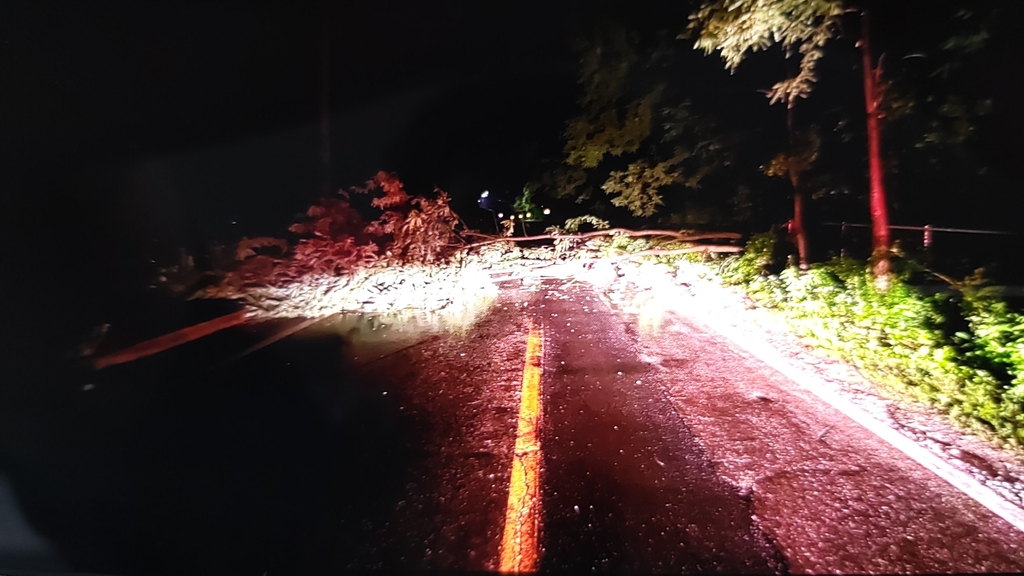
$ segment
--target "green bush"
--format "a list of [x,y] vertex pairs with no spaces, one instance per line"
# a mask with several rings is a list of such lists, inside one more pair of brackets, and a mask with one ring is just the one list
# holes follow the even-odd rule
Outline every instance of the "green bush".
[[906,282],[910,274],[921,269],[912,262],[901,262],[887,290],[878,290],[866,263],[841,258],[812,266],[804,273],[792,266],[775,272],[779,259],[775,254],[775,235],[765,234],[752,237],[743,255],[723,259],[717,271],[723,283],[740,286],[758,305],[779,310],[798,334],[812,344],[855,365],[870,378],[892,390],[936,406],[964,424],[988,430],[1016,445],[1024,440],[1024,315],[1012,312],[992,289],[978,288],[980,278],[974,277],[957,286],[959,293],[926,297]]
[[599,251],[603,257],[607,257],[619,255],[625,253],[633,253],[642,251],[651,248],[651,242],[645,238],[633,238],[623,234],[616,234],[610,237],[601,239]]

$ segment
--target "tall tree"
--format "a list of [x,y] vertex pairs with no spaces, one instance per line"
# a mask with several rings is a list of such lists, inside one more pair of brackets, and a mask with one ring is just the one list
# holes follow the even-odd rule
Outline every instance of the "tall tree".
[[590,199],[594,189],[599,187],[615,206],[624,208],[637,217],[651,217],[665,204],[664,191],[674,185],[695,189],[706,174],[726,159],[714,122],[707,116],[694,113],[692,104],[667,87],[665,68],[673,57],[670,39],[663,36],[642,39],[620,23],[604,22],[597,31],[577,46],[581,55],[579,113],[566,124],[562,165],[545,186],[557,196],[569,196],[581,201]]
[[861,38],[856,42],[862,56],[862,69],[866,111],[866,122],[869,168],[869,208],[872,222],[873,256],[875,263],[875,276],[884,283],[888,276],[890,240],[887,203],[884,182],[884,171],[881,148],[881,119],[884,88],[881,59],[875,60],[870,45],[869,15],[864,9],[861,13]]
[[[815,68],[826,44],[838,34],[840,16],[851,11],[842,0],[706,0],[690,17],[690,24],[681,37],[696,37],[695,47],[709,53],[718,50],[728,69],[734,70],[748,54],[780,44],[788,56],[799,54],[799,70],[795,75],[775,84],[768,92],[770,103],[784,103],[787,107],[787,124],[790,130],[792,146],[788,156],[793,159],[785,168],[794,186],[794,227],[802,266],[807,265],[806,244],[802,216],[805,194],[798,169],[806,169],[806,162],[799,162],[795,159],[808,154],[799,150],[793,120],[793,109],[797,100],[808,96],[817,80]],[[870,183],[869,200],[872,223],[872,241],[876,275],[884,281],[888,276],[889,229],[881,150],[880,120],[883,85],[881,81],[882,66],[872,55],[869,41],[866,11],[861,11],[862,20],[861,35],[858,45],[862,53]]]

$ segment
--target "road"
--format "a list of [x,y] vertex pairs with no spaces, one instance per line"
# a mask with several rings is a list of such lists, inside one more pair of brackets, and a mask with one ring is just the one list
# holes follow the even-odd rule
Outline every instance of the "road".
[[4,439],[2,469],[32,530],[51,545],[50,568],[108,574],[161,573],[315,573],[342,569],[784,573],[1017,572],[1024,570],[1024,537],[1015,528],[686,313],[684,303],[651,319],[586,282],[536,276],[502,282],[501,294],[470,328],[438,333],[374,319],[333,318],[230,363],[217,362],[261,339],[268,327],[222,333],[155,357],[95,374],[72,374],[45,396],[26,397],[4,426],[26,440]]

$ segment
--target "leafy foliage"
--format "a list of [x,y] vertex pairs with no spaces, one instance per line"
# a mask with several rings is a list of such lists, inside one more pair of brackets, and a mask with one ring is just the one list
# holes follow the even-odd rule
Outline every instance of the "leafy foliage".
[[455,230],[461,222],[458,216],[450,209],[448,195],[440,190],[435,190],[436,197],[432,199],[419,196],[409,200],[409,205],[414,206],[401,218],[392,216],[393,238],[387,253],[403,262],[430,264],[442,260],[461,239]]
[[[581,215],[581,216],[570,218],[566,220],[563,226],[551,226],[546,229],[545,233],[555,236],[566,234],[570,235],[579,233],[581,226],[588,225],[595,230],[605,230],[610,228],[610,222],[591,215]],[[555,240],[554,245],[554,254],[556,258],[560,258],[564,255],[578,248],[581,243],[580,239],[568,238]]]
[[962,309],[969,328],[968,333],[960,332],[955,335],[963,346],[967,357],[978,367],[986,370],[1006,380],[1011,387],[1008,391],[1019,401],[1024,401],[1024,315],[1009,310],[1005,301],[1000,299],[995,289],[977,286],[981,276],[977,275],[967,280],[961,287],[962,295]]
[[515,212],[530,219],[534,215],[539,215],[541,211],[539,206],[536,203],[534,195],[535,191],[535,187],[528,183],[523,189],[522,194],[515,199],[513,206]]
[[865,263],[841,259],[814,265],[806,273],[790,267],[774,273],[774,234],[754,236],[741,256],[725,259],[718,272],[724,283],[741,286],[754,301],[763,306],[780,311],[799,334],[814,344],[854,364],[872,379],[897,391],[938,406],[957,420],[995,434],[1017,445],[1024,440],[1024,316],[1010,311],[991,289],[977,288],[977,276],[959,285],[959,295],[925,297],[906,281],[912,262],[895,275],[886,290],[878,290]]
[[677,181],[680,176],[673,170],[679,163],[672,160],[652,164],[649,160],[643,159],[629,164],[625,171],[612,171],[602,189],[613,197],[612,204],[628,208],[632,214],[639,216],[652,216],[664,203],[659,193],[660,189]]
[[821,144],[816,127],[812,126],[807,130],[795,130],[793,136],[793,143],[788,153],[780,153],[772,159],[769,163],[762,167],[762,172],[769,177],[794,177],[799,178],[811,168],[818,157]]
[[817,79],[816,64],[823,55],[822,48],[836,34],[840,16],[845,12],[842,0],[706,0],[690,17],[690,23],[680,38],[695,36],[695,48],[704,50],[706,54],[719,50],[727,69],[734,71],[747,54],[766,49],[775,44],[780,44],[788,58],[799,53],[799,71],[796,75],[776,83],[767,93],[770,105],[781,102],[787,105],[787,124],[790,137],[790,149],[778,155],[762,170],[769,176],[788,175],[794,190],[793,229],[801,267],[806,268],[810,260],[804,214],[808,183],[802,176],[813,164],[820,146],[814,129],[805,133],[794,128],[794,108],[797,100],[809,96]]
[[664,38],[647,38],[628,33],[621,23],[609,23],[602,27],[581,47],[579,114],[568,122],[564,136],[563,165],[546,179],[545,186],[557,197],[574,197],[579,203],[592,199],[593,191],[600,189],[610,198],[613,206],[625,208],[634,216],[649,217],[665,205],[663,191],[679,185],[695,189],[707,173],[727,159],[715,121],[706,114],[697,113],[692,103],[668,88],[674,79],[664,71],[672,60],[671,41]]
[[296,247],[290,261],[278,271],[278,278],[295,279],[302,273],[340,274],[352,269],[369,265],[377,261],[377,246],[373,244],[357,244],[353,237],[344,237],[336,239],[318,238],[302,239]]
[[603,230],[611,228],[609,222],[591,215],[582,215],[574,218],[567,219],[563,227],[564,232],[568,234],[575,234],[580,232],[580,227],[585,224],[589,224],[594,230]]
[[[411,196],[396,175],[381,171],[363,186],[340,191],[337,196],[324,197],[306,211],[306,219],[289,226],[289,231],[300,238],[293,247],[287,240],[267,237],[244,239],[235,248],[236,267],[221,272],[223,277],[219,285],[207,289],[201,295],[213,297],[235,295],[250,287],[288,283],[310,274],[337,275],[381,263],[431,264],[444,260],[462,240],[457,230],[463,223],[450,208],[448,194],[438,189],[430,196]],[[377,218],[367,222],[359,211],[351,205],[351,194],[370,195],[370,207],[381,211]]]
[[816,81],[815,66],[822,55],[821,49],[836,33],[838,18],[845,12],[841,0],[712,0],[703,3],[690,17],[690,23],[681,38],[696,36],[695,47],[709,53],[719,51],[728,69],[735,70],[748,53],[764,50],[779,42],[789,57],[796,50],[800,55],[800,69],[797,75],[774,85],[768,94],[771,103],[782,102],[791,107],[797,98],[806,98]]
[[590,115],[579,116],[570,121],[566,131],[565,162],[570,166],[587,169],[596,168],[607,155],[618,157],[637,151],[642,143],[651,136],[655,105],[661,97],[661,89],[655,90],[636,100],[625,105],[621,111],[613,107],[593,111]]
[[603,257],[608,257],[618,255],[624,253],[636,253],[653,247],[652,242],[646,238],[637,238],[631,237],[625,234],[617,233],[612,236],[598,239],[594,242],[599,253]]
[[[660,97],[661,90],[656,90],[639,102],[625,107],[622,123],[611,127],[604,123],[611,117],[618,124],[618,111],[608,110],[593,124],[588,124],[584,117],[574,119],[566,135],[566,163],[569,169],[560,172],[557,186],[561,196],[573,194],[593,175],[605,180],[598,186],[609,196],[614,206],[627,208],[632,215],[647,217],[655,214],[664,203],[661,191],[678,183],[695,190],[706,175],[730,160],[724,144],[715,132],[714,122],[693,112],[689,103],[653,110],[649,103]],[[598,132],[574,132],[574,127],[586,126]],[[577,196],[579,202],[589,197],[589,192]],[[650,152],[640,153],[641,144],[649,148]],[[609,162],[610,158],[626,157],[632,158]]]

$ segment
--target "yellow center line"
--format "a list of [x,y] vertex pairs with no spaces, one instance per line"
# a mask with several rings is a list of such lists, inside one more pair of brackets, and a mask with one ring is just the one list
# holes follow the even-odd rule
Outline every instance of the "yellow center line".
[[538,568],[540,501],[540,464],[541,460],[540,441],[538,432],[541,415],[540,388],[543,351],[543,330],[534,325],[529,332],[522,385],[521,400],[510,485],[500,557],[500,572],[535,572]]

